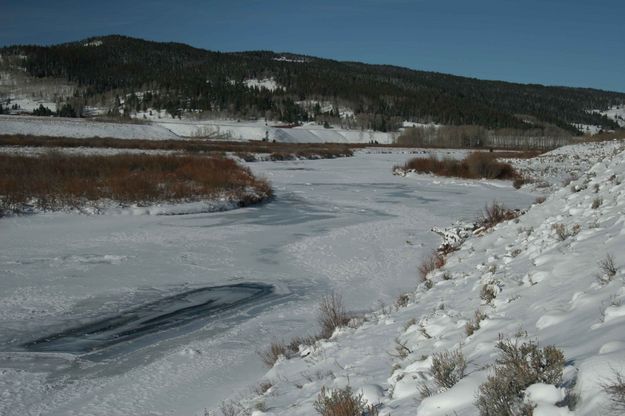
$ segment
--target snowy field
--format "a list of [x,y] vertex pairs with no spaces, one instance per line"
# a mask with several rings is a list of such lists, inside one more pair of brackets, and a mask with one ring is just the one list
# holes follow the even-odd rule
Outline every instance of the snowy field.
[[368,143],[374,141],[382,144],[393,143],[397,133],[390,133],[332,128],[328,129],[312,123],[292,128],[280,127],[280,122],[248,121],[238,121],[221,120],[197,121],[189,119],[178,120],[167,116],[150,120],[148,124],[139,124],[100,122],[87,119],[51,118],[28,116],[0,116],[0,134],[15,134],[82,138],[97,137],[106,137],[124,139],[151,139],[156,140],[216,136],[234,140],[262,140],[266,138],[287,143]]
[[[321,297],[332,291],[342,294],[348,309],[364,313],[392,303],[400,293],[413,290],[417,283],[416,266],[441,241],[430,227],[448,225],[459,219],[473,220],[484,205],[495,199],[512,207],[527,208],[535,195],[513,189],[509,182],[442,179],[428,176],[393,177],[391,166],[405,162],[412,154],[358,151],[354,157],[331,160],[252,163],[250,168],[273,183],[277,198],[268,204],[226,212],[188,215],[85,215],[62,213],[2,218],[0,226],[0,415],[204,415],[204,409],[216,409],[223,400],[253,397],[252,390],[267,371],[256,353],[272,341],[317,333],[316,308]],[[406,316],[404,312],[361,327],[357,333],[332,340],[304,360],[282,362],[267,375],[276,385],[266,399],[270,414],[311,414],[310,401],[322,385],[340,384],[348,373],[355,388],[366,382],[382,386],[382,400],[390,406],[416,406],[408,385],[404,402],[393,402],[388,396],[392,363],[387,353]],[[472,292],[476,277],[457,279],[424,294],[424,302],[407,308],[416,318],[441,300],[458,314],[425,323],[437,338],[434,326],[457,325],[467,307],[475,308]],[[325,368],[335,358],[344,371],[334,368],[335,377],[322,377],[299,389],[291,382],[305,371]],[[458,338],[457,330],[441,341],[445,347]],[[240,283],[264,290],[241,291]],[[125,342],[110,343],[122,333]],[[504,250],[504,240],[496,242],[497,250]],[[134,337],[138,331],[147,331],[143,337]],[[183,326],[168,325],[173,320]]]

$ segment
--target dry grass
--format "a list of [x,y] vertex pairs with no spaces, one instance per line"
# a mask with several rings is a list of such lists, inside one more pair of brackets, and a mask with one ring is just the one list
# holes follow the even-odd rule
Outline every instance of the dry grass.
[[366,403],[361,394],[357,395],[353,393],[349,385],[343,389],[339,389],[328,391],[323,386],[313,406],[318,413],[323,416],[378,416],[377,408]]
[[442,268],[445,264],[445,260],[444,256],[437,252],[433,252],[432,254],[424,259],[418,268],[419,276],[422,282],[428,281],[427,277],[429,273],[435,270]]
[[129,155],[125,154],[110,156],[72,156],[52,153],[36,157],[0,155],[0,210],[18,211],[27,203],[41,209],[52,210],[67,207],[80,207],[91,201],[112,200],[124,204],[147,204],[163,201],[179,202],[199,200],[224,195],[245,205],[257,202],[272,195],[272,189],[266,181],[255,178],[250,170],[227,158],[202,156]]
[[498,162],[496,153],[478,152],[473,152],[462,160],[450,159],[439,159],[433,156],[426,158],[413,158],[400,167],[395,167],[406,170],[410,170],[422,173],[430,173],[438,176],[453,177],[457,177],[469,179],[483,179],[481,178],[494,179],[511,180],[520,179],[521,177],[509,163]]
[[199,139],[185,140],[160,140],[138,139],[91,138],[85,139],[62,137],[30,136],[16,135],[0,135],[0,146],[17,146],[71,148],[83,147],[90,148],[103,148],[180,151],[194,153],[215,153],[232,152],[241,156],[246,156],[253,153],[278,154],[289,155],[293,158],[311,159],[345,157],[354,155],[351,149],[365,147],[365,144],[352,144],[314,143],[310,144],[280,143],[252,141],[246,142],[241,141],[203,140]]
[[258,352],[258,354],[265,365],[270,368],[274,365],[281,356],[289,359],[289,350],[287,346],[283,343],[277,342],[273,342],[267,350]]
[[319,339],[329,339],[337,328],[347,326],[352,318],[345,310],[341,296],[335,293],[332,293],[323,297],[319,305],[318,316],[318,320],[321,330],[317,336],[297,337],[293,338],[290,343],[278,342],[273,342],[266,350],[258,352],[258,354],[265,365],[271,368],[280,357],[288,359],[292,357],[299,352],[301,345],[308,346],[314,345]]
[[511,220],[517,218],[520,214],[520,212],[506,208],[504,205],[494,201],[491,205],[486,205],[481,215],[477,220],[477,223],[482,227],[488,229],[493,227],[501,222]]
[[602,384],[601,386],[610,398],[613,410],[620,412],[625,412],[625,378],[623,374],[615,371],[614,374],[614,380]]
[[335,293],[323,297],[319,306],[318,317],[318,321],[321,327],[320,337],[325,338],[330,338],[334,332],[336,328],[345,326],[349,323],[350,317],[345,310],[341,296]]
[[487,315],[486,315],[478,309],[477,309],[474,314],[474,319],[470,321],[468,321],[465,325],[465,332],[467,336],[471,336],[476,331],[480,329],[480,322],[487,318]]
[[464,377],[467,364],[462,351],[458,349],[450,352],[446,351],[439,353],[433,355],[431,370],[433,377],[437,385],[442,388],[451,388]]
[[578,224],[574,224],[570,229],[564,224],[560,223],[552,224],[552,228],[558,240],[564,241],[570,237],[577,235],[581,230],[581,226]]

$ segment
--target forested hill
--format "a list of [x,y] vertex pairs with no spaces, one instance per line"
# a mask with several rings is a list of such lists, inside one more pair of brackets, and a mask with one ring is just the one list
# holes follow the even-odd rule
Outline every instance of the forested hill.
[[125,106],[132,111],[150,108],[163,108],[173,114],[194,110],[218,112],[240,118],[269,116],[289,123],[311,119],[349,117],[357,126],[385,130],[396,128],[401,120],[426,121],[454,125],[474,124],[494,128],[529,128],[547,123],[575,132],[572,123],[599,125],[605,128],[619,128],[611,119],[587,111],[625,103],[625,94],[589,89],[527,85],[495,81],[488,81],[397,67],[338,61],[298,55],[263,51],[231,53],[212,52],[177,43],[161,43],[114,35],[52,46],[11,46],[0,49],[4,67],[7,63],[24,68],[32,76],[62,78],[80,86],[79,98],[86,102],[104,102],[107,97],[118,97],[115,104]]

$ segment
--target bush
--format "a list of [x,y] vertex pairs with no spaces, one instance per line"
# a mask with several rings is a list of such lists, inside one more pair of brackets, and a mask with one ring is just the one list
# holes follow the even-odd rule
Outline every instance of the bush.
[[39,209],[57,209],[84,206],[87,202],[108,199],[124,204],[145,204],[163,201],[176,202],[195,201],[222,195],[239,201],[243,206],[272,196],[272,190],[266,181],[254,177],[250,170],[239,165],[234,160],[218,157],[158,155],[140,155],[122,154],[111,156],[79,156],[52,153],[37,157],[0,155],[0,210],[19,211],[24,204],[33,203]]
[[488,377],[487,381],[480,386],[476,403],[481,416],[514,416],[531,414],[532,406],[523,403],[523,393],[526,388],[535,383],[556,384],[561,383],[563,369],[565,361],[563,353],[554,346],[548,346],[541,349],[537,343],[530,341],[519,344],[519,341],[501,340],[497,345],[500,353],[494,373]]
[[511,220],[517,218],[520,214],[518,211],[512,210],[505,207],[504,205],[494,201],[491,205],[486,205],[481,215],[477,220],[478,224],[482,227],[487,229],[493,227],[501,222]]
[[496,292],[495,286],[492,284],[485,284],[481,286],[480,294],[480,298],[487,304],[491,303],[496,297],[497,293]]
[[273,342],[267,350],[258,353],[262,360],[265,365],[270,368],[274,365],[281,356],[288,358],[288,349],[286,345],[278,342]]
[[488,317],[482,312],[478,309],[479,310],[476,310],[474,315],[474,319],[470,321],[465,324],[465,332],[467,336],[471,336],[474,332],[480,329],[480,322]]
[[593,209],[597,209],[602,205],[603,201],[604,200],[600,197],[596,197],[598,198],[594,198],[591,207]]
[[574,224],[569,230],[564,223],[558,223],[551,226],[554,231],[558,240],[563,241],[570,237],[578,234],[582,227],[578,224]]
[[344,307],[341,296],[335,293],[323,297],[319,306],[318,317],[318,321],[321,327],[321,332],[320,337],[325,338],[330,338],[334,332],[336,328],[348,325],[350,317],[345,310]]
[[599,268],[603,274],[600,276],[600,280],[607,282],[611,281],[616,274],[617,270],[614,260],[613,256],[611,254],[607,254],[605,258],[598,262]]
[[441,353],[434,354],[431,369],[432,374],[437,385],[442,388],[452,388],[458,381],[464,377],[467,363],[460,349],[450,352],[446,351]]
[[424,173],[430,173],[438,176],[455,177],[470,179],[496,179],[509,180],[520,179],[520,176],[510,164],[499,162],[492,153],[480,152],[473,152],[462,160],[450,159],[439,159],[434,156],[427,158],[414,158],[405,163],[401,169]]
[[419,275],[422,282],[428,281],[427,277],[429,273],[435,270],[442,268],[445,264],[445,258],[440,254],[434,251],[430,256],[426,257],[418,268]]
[[613,410],[623,412],[625,412],[625,378],[620,372],[615,372],[614,381],[602,384],[603,390],[607,393],[610,398],[612,405]]
[[312,407],[322,416],[377,416],[378,412],[375,407],[366,403],[361,394],[355,396],[350,386],[348,386],[343,389],[337,389],[329,392],[323,387]]

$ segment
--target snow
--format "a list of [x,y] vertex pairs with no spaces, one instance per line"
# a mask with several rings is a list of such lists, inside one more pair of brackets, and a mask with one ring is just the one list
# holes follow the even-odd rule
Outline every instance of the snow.
[[155,140],[174,139],[179,138],[175,134],[163,127],[157,125],[101,122],[77,118],[68,118],[21,116],[0,116],[0,134],[13,134],[79,138],[102,137],[125,139],[151,139]]
[[[587,416],[610,413],[610,402],[601,385],[625,368],[625,342],[621,333],[625,318],[625,265],[620,255],[625,247],[625,144],[619,141],[564,147],[531,161],[514,162],[542,177],[548,187],[513,189],[509,182],[463,180],[422,175],[393,176],[391,168],[412,156],[401,151],[363,150],[350,159],[254,163],[249,167],[272,181],[278,197],[269,204],[221,213],[161,216],[47,214],[0,219],[0,343],[4,352],[0,353],[0,414],[42,414],[49,415],[204,414],[204,409],[217,410],[222,400],[230,399],[257,415],[312,415],[314,401],[321,390],[350,387],[371,403],[378,404],[380,415],[478,415],[474,402],[478,388],[492,372],[499,336],[539,341],[541,346],[554,345],[563,351],[566,361],[562,385],[534,384],[524,391],[525,400],[537,405],[534,414]],[[45,354],[22,351],[19,345],[53,329],[61,330],[193,288],[237,283],[260,282],[277,287],[276,297],[205,323],[197,329],[100,362],[62,352]],[[332,291],[342,294],[347,308],[363,317],[288,360],[282,358],[267,372],[254,353],[273,342],[316,332],[315,309],[321,296]],[[528,211],[516,220],[502,223],[480,236],[462,234],[463,224],[475,218],[482,206],[493,200]],[[430,370],[433,353],[461,349],[469,365],[463,378],[451,388],[436,386]],[[416,266],[442,241],[432,228],[452,242],[454,231],[464,241],[458,251],[450,254],[443,268],[430,274],[431,288],[417,280]],[[611,253],[618,272],[606,280],[598,262]],[[472,335],[466,336],[465,325],[479,309],[486,317]],[[484,284],[492,288],[497,297],[488,304],[479,295]],[[561,404],[569,392],[580,397],[574,411]],[[542,204],[534,203],[534,189],[552,191]],[[552,226],[560,224],[572,233],[560,240]],[[563,188],[559,179],[568,172],[579,176]],[[272,387],[261,395],[253,390],[262,380]],[[406,307],[393,304],[401,292],[409,297]],[[420,395],[424,384],[433,392],[428,398]],[[403,356],[396,353],[399,342],[408,349]],[[598,208],[591,208],[595,198],[604,200]],[[464,153],[451,151],[453,158]]]
[[83,46],[88,47],[97,47],[103,45],[103,41],[101,40],[92,40],[94,41],[87,42],[83,44]]
[[278,89],[284,88],[276,82],[274,78],[265,78],[263,79],[248,79],[243,81],[243,84],[250,88],[256,88],[260,89],[264,88],[272,92]]
[[[322,126],[311,124],[292,128],[280,127],[281,123],[275,122],[266,123],[262,121],[204,120],[178,119],[163,117],[154,111],[150,121],[143,124],[104,122],[85,119],[55,118],[24,116],[0,116],[0,134],[19,134],[72,137],[76,138],[105,137],[124,139],[147,139],[156,140],[216,136],[220,138],[237,141],[260,140],[267,138],[278,142],[297,143],[368,143],[374,141],[381,143],[393,143],[397,133],[376,132],[369,130],[326,129]],[[141,121],[145,112],[136,117]]]
[[[533,413],[547,416],[613,414],[609,399],[601,386],[614,378],[615,371],[625,371],[625,345],[620,329],[625,322],[623,281],[625,273],[620,255],[625,245],[624,221],[625,187],[621,181],[625,173],[625,146],[621,141],[561,148],[531,163],[544,165],[539,171],[548,172],[552,160],[558,159],[563,166],[577,160],[578,166],[595,163],[572,183],[575,187],[560,187],[542,204],[536,204],[516,221],[501,224],[485,236],[468,238],[458,252],[450,254],[443,271],[433,272],[434,286],[429,290],[422,285],[407,294],[411,300],[406,308],[389,307],[367,314],[361,327],[338,331],[329,342],[319,344],[303,359],[280,360],[264,377],[273,383],[272,393],[242,401],[262,400],[271,415],[313,415],[312,402],[322,387],[339,388],[337,381],[349,378],[351,387],[356,391],[362,385],[381,385],[385,393],[379,406],[380,415],[448,415],[477,415],[473,402],[479,385],[484,382],[497,355],[495,345],[500,335],[539,341],[541,345],[555,345],[563,351],[567,361],[562,385],[534,384],[525,391],[525,400],[536,405]],[[465,377],[450,389],[436,389],[429,370],[432,353],[461,348],[469,364]],[[618,272],[609,282],[598,278],[601,274],[598,263],[608,253],[615,255]],[[469,338],[464,332],[464,325],[478,308],[488,316]],[[555,236],[551,225],[562,223],[570,230],[578,224],[582,231],[562,241]],[[496,284],[498,294],[492,304],[485,304],[478,295],[484,283]],[[297,387],[302,374],[326,374],[301,389]],[[569,390],[580,396],[574,411],[562,404]],[[399,341],[410,351],[404,359],[394,354]],[[428,384],[435,394],[422,399],[419,386]],[[597,209],[590,208],[594,198],[603,198],[603,204]],[[406,176],[405,181],[424,181],[428,176]],[[445,273],[452,277],[448,280],[441,276]]]
[[273,58],[273,60],[283,62],[299,63],[303,63],[307,62],[306,59],[302,58],[289,58],[285,56],[281,56],[277,58]]
[[613,106],[606,110],[594,110],[592,111],[600,114],[604,115],[613,120],[617,122],[621,127],[625,127],[625,104],[621,104],[623,105]]
[[[367,311],[379,300],[387,304],[415,285],[415,269],[421,258],[439,243],[437,236],[429,231],[434,224],[450,224],[460,216],[471,219],[479,208],[496,197],[513,206],[527,206],[534,196],[513,189],[509,183],[496,186],[489,182],[437,185],[429,178],[410,180],[392,175],[392,167],[412,156],[399,150],[388,153],[358,151],[355,157],[329,160],[252,163],[249,167],[272,182],[278,196],[272,203],[225,212],[175,215],[141,215],[52,213],[0,219],[0,235],[0,392],[7,392],[0,404],[0,413],[10,415],[35,414],[52,415],[203,414],[204,409],[217,408],[222,400],[246,396],[266,371],[256,353],[272,341],[315,332],[316,305],[322,295],[332,290],[342,293],[350,310]],[[135,351],[116,355],[100,362],[62,352],[54,353],[26,352],[19,346],[25,342],[194,288],[254,281],[275,286],[275,297],[237,310],[178,337],[164,339]],[[332,366],[337,386],[358,382],[357,386],[370,401],[384,401],[391,356],[364,354],[353,367],[382,364],[384,377],[375,380]],[[314,371],[297,377],[312,398],[327,373]],[[340,346],[333,339],[325,344],[329,349]],[[282,387],[270,390],[280,397]],[[434,332],[434,320],[426,325]],[[396,325],[389,324],[390,337]],[[334,364],[331,351],[326,358]],[[370,344],[371,354],[378,348]]]
[[590,125],[577,123],[573,123],[572,126],[576,128],[582,132],[582,133],[590,135],[595,135],[604,130],[602,126],[594,125]]
[[[10,108],[14,105],[18,106],[18,110],[11,110],[12,112],[19,113],[31,113],[41,105],[48,108],[52,111],[56,111],[57,109],[56,103],[43,99],[35,99],[31,97],[20,97],[12,95],[6,99],[2,103],[6,108],[7,104]],[[10,100],[10,103],[8,105],[6,100]]]

